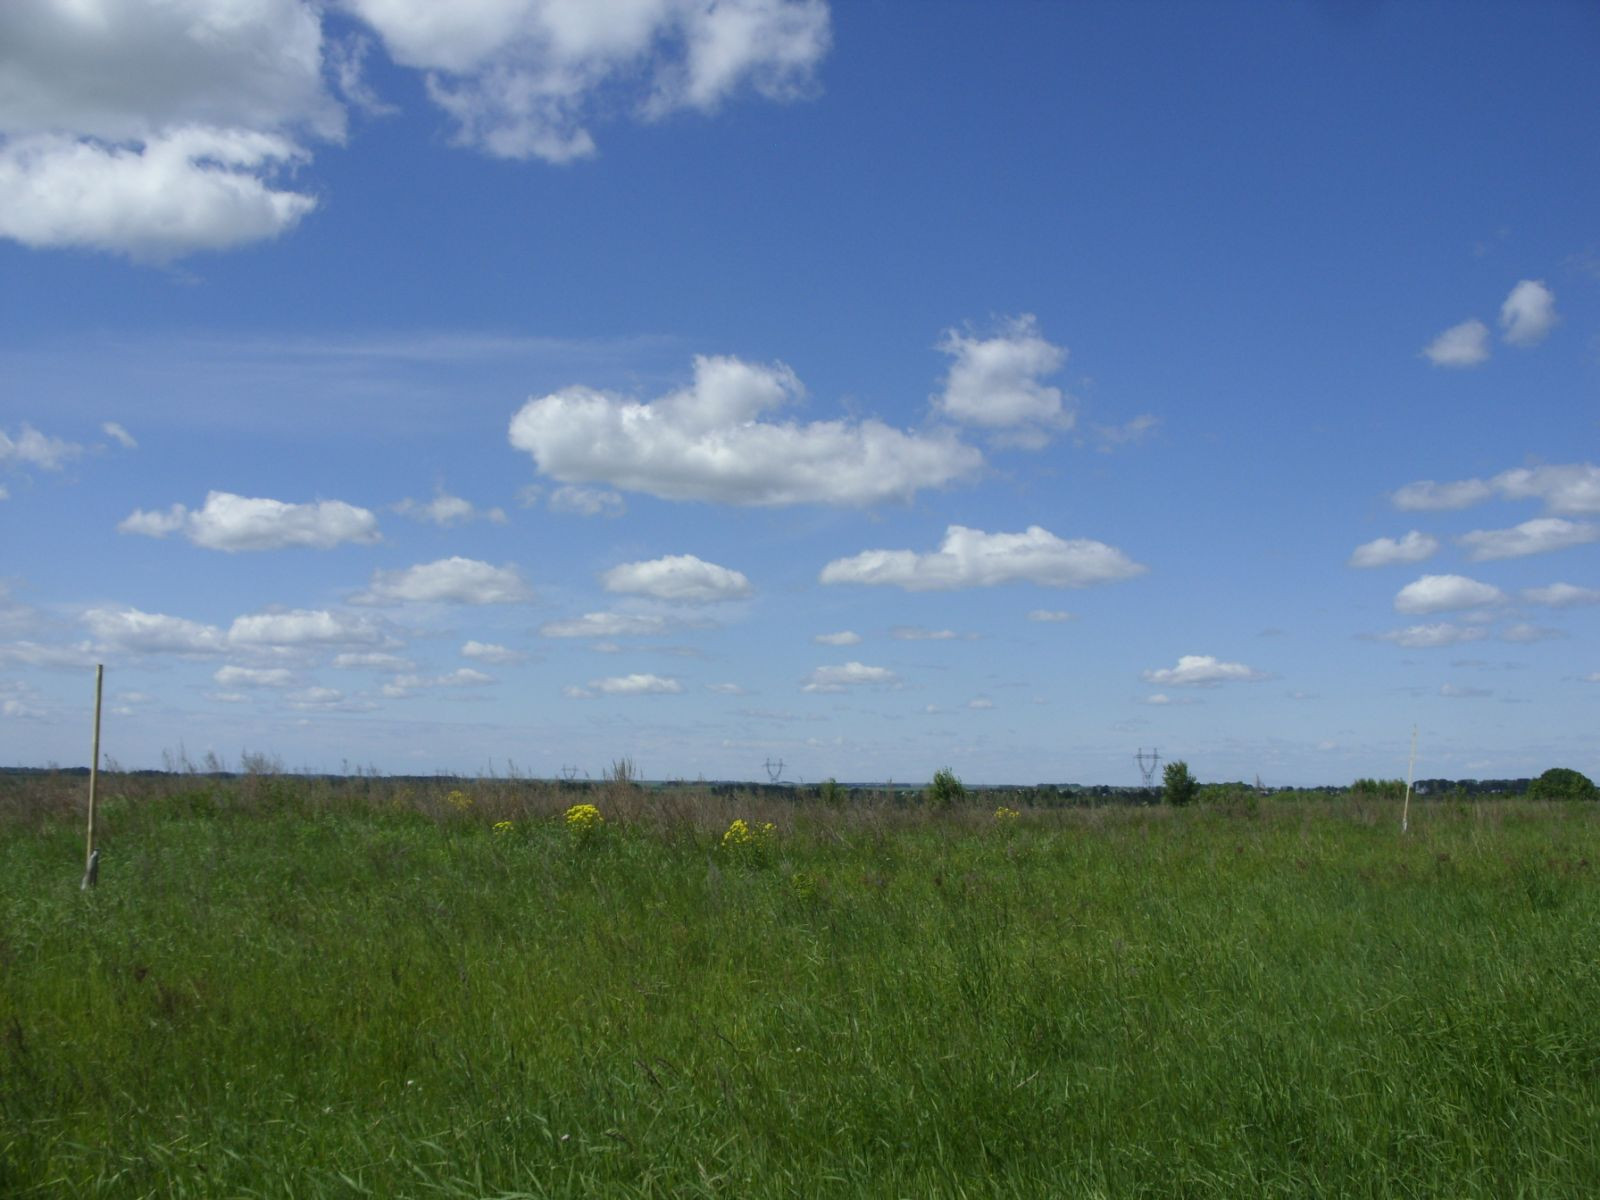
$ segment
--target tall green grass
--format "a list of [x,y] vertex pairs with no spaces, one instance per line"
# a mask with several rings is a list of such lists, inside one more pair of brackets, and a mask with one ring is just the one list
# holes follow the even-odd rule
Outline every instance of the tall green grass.
[[[1376,806],[1267,800],[1254,807],[1031,812],[1005,822],[971,806],[938,813],[871,805],[840,811],[616,787],[587,794],[608,817],[600,836],[576,838],[559,817],[571,794],[485,783],[462,812],[442,797],[262,779],[110,802],[99,888],[79,892],[83,835],[66,797],[0,803],[0,1194],[24,1196],[1588,1196],[1600,1182],[1600,820],[1597,807],[1516,802],[1414,807],[1409,838]],[[771,846],[722,847],[732,817],[776,824]]]

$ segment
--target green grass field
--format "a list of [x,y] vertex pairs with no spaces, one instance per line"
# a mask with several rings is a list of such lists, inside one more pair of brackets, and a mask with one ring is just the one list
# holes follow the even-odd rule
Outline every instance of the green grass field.
[[[143,787],[105,780],[100,887],[82,893],[82,780],[32,781],[0,796],[0,1194],[8,1196],[1106,1196],[1594,1196],[1600,1180],[1600,805],[1445,801],[1414,805],[1406,839],[1389,803],[1274,798],[1226,807],[1027,810],[1008,821],[977,805],[941,812],[859,800],[844,810],[612,786],[577,795],[552,786],[491,780],[452,798],[371,781],[183,780]],[[586,836],[569,829],[561,812],[592,800],[607,820]],[[722,834],[735,817],[751,822],[752,841],[725,848]]]

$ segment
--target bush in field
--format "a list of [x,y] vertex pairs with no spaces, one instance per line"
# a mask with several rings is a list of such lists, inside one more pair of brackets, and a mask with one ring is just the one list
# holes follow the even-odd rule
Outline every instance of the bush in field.
[[943,809],[965,800],[966,792],[962,783],[949,768],[944,768],[936,772],[925,793],[927,802],[933,807]]
[[830,777],[821,784],[819,790],[819,797],[823,804],[831,808],[840,808],[844,807],[847,797],[846,789],[840,786],[835,779]]
[[1527,794],[1530,798],[1549,800],[1593,800],[1597,798],[1597,788],[1589,778],[1574,769],[1564,768],[1552,768],[1542,774],[1530,784]]
[[605,824],[605,818],[594,804],[584,803],[569,807],[564,814],[564,822],[569,836],[575,844],[585,844],[591,842],[600,836]]
[[1392,779],[1357,778],[1350,787],[1351,794],[1362,799],[1389,799],[1398,800],[1403,798],[1405,790],[1404,780]]
[[1198,781],[1191,774],[1186,762],[1181,759],[1168,763],[1164,769],[1163,778],[1164,783],[1163,798],[1166,803],[1176,806],[1185,806],[1191,804],[1197,797],[1199,789]]
[[771,823],[752,824],[738,817],[730,825],[721,840],[721,849],[731,860],[749,866],[764,866],[771,860],[776,840],[776,827]]

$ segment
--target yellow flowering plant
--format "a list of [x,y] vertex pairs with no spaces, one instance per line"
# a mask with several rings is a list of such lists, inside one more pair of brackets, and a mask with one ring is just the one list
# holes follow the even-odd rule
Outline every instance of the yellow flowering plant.
[[467,793],[460,790],[451,790],[445,798],[447,803],[459,812],[466,813],[473,805],[473,798]]
[[776,827],[771,823],[753,824],[742,818],[736,818],[724,833],[721,842],[721,850],[733,859],[753,865],[763,864],[768,860],[776,840]]
[[564,818],[566,829],[575,842],[585,842],[598,836],[605,825],[605,818],[594,804],[584,803],[571,806],[566,811]]
[[1018,821],[1020,814],[1017,810],[1002,805],[994,811],[994,821],[1003,827],[1013,825]]

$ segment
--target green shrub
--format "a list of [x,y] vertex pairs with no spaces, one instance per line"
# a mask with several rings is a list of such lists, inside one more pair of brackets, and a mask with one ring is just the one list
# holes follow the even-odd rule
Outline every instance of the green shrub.
[[949,768],[944,768],[936,772],[925,793],[928,803],[935,808],[947,808],[956,803],[964,801],[966,797],[966,791],[962,783]]
[[1185,761],[1179,760],[1168,763],[1164,769],[1163,778],[1164,782],[1163,797],[1166,803],[1176,806],[1185,806],[1192,803],[1197,797],[1199,786],[1198,782],[1192,775]]
[[1542,774],[1530,784],[1527,794],[1530,798],[1548,800],[1593,800],[1597,798],[1597,787],[1588,777],[1571,768],[1551,768]]

